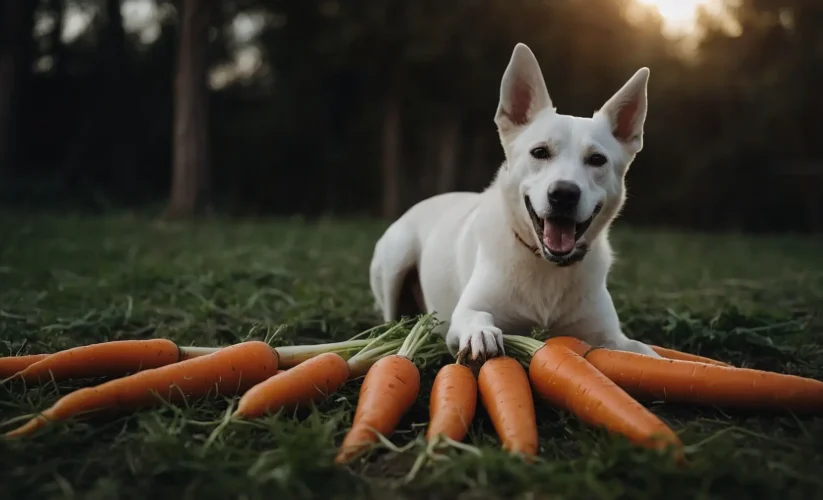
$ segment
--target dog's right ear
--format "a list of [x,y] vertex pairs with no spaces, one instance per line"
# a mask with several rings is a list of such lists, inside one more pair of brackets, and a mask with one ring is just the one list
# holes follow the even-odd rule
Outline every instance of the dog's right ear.
[[552,105],[540,67],[532,51],[524,43],[518,43],[514,49],[509,63],[502,78],[499,103],[495,118],[495,122],[501,135],[505,135],[517,128],[527,124],[531,121],[536,113]]

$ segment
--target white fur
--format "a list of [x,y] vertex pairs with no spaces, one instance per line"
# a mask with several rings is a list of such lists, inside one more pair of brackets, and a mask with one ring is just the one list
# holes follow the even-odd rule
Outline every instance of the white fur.
[[[657,356],[651,348],[624,335],[605,282],[613,259],[607,230],[624,202],[624,176],[636,153],[641,150],[647,103],[646,93],[649,69],[640,68],[591,118],[557,114],[549,95],[538,63],[528,46],[517,44],[502,79],[499,105],[495,119],[506,159],[490,186],[481,193],[459,192],[441,194],[419,202],[393,223],[377,242],[370,268],[370,281],[377,305],[387,322],[398,317],[398,300],[407,272],[417,268],[427,313],[432,311],[445,324],[440,328],[452,353],[469,347],[473,359],[503,354],[502,332],[528,335],[533,327],[547,327],[552,335],[572,335],[593,345]],[[599,203],[603,208],[579,240],[573,254],[583,259],[561,267],[542,243],[523,201],[528,196],[538,217],[549,215],[548,190],[558,179],[578,184],[581,194],[574,220],[587,221]],[[530,152],[539,145],[550,145],[551,159],[536,159]],[[602,167],[586,163],[586,158],[595,151],[609,159]],[[538,256],[516,239],[515,232],[531,246],[543,249]]]

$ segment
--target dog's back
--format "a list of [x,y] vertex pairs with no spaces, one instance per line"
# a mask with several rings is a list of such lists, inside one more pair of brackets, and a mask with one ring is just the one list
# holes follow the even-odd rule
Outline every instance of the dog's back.
[[[445,238],[444,244],[453,245],[457,235],[452,233],[452,228],[462,227],[458,220],[469,217],[481,198],[481,193],[473,192],[450,192],[433,196],[419,202],[411,207],[389,227],[376,244],[370,267],[370,284],[376,300],[376,306],[383,312],[384,321],[395,320],[402,316],[408,316],[427,312],[426,302],[420,287],[419,268],[425,243],[430,237]],[[452,266],[455,262],[438,262],[437,265]],[[440,228],[447,228],[447,234],[441,234]],[[455,255],[448,252],[443,255]]]

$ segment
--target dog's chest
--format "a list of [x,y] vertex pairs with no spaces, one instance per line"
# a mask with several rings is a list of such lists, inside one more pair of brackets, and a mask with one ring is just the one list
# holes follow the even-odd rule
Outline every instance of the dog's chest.
[[527,274],[523,273],[520,280],[510,280],[510,292],[511,300],[507,301],[506,310],[496,317],[511,330],[529,330],[534,327],[549,328],[556,324],[563,322],[564,317],[572,315],[576,310],[581,302],[582,292],[573,276],[569,276],[559,273],[549,276],[538,273]]

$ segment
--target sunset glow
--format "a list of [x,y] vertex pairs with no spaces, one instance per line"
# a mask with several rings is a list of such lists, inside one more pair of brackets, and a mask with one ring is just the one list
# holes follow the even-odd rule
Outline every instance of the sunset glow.
[[663,19],[667,30],[674,32],[685,33],[691,32],[695,27],[697,19],[697,15],[699,7],[710,7],[714,4],[718,4],[717,0],[636,0],[638,4],[655,9]]

